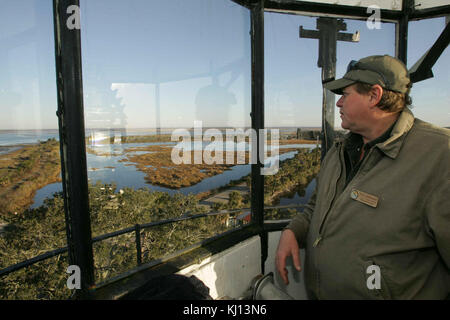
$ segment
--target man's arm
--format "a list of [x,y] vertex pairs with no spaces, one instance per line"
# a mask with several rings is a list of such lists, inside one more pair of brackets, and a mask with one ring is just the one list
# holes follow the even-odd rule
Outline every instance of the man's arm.
[[316,189],[302,212],[296,215],[288,225],[286,228],[290,230],[294,233],[300,248],[305,248],[306,238],[310,223],[312,215],[313,214],[316,202],[317,186],[316,184]]
[[299,255],[299,242],[302,248],[305,246],[305,240],[309,225],[314,209],[316,197],[316,192],[314,192],[303,212],[294,217],[290,223],[282,233],[279,242],[276,254],[276,268],[285,284],[289,284],[288,276],[288,272],[286,268],[286,261],[287,257],[291,256],[295,267],[298,271],[301,271],[301,263]]

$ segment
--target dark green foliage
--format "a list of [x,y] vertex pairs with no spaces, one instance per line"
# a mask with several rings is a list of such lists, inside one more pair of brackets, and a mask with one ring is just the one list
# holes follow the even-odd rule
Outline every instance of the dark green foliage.
[[233,191],[230,193],[229,200],[229,205],[230,209],[233,209],[241,207],[244,199],[243,195],[239,192],[237,191]]
[[264,201],[266,205],[270,205],[282,196],[300,188],[302,189],[307,186],[312,179],[317,175],[320,167],[320,150],[317,148],[311,151],[302,149],[296,154],[294,158],[283,161],[280,165],[278,173],[274,175],[269,175],[265,176]]
[[[284,196],[291,196],[296,193],[299,193],[302,197],[306,187],[316,176],[320,168],[320,149],[318,148],[311,151],[303,149],[298,152],[294,158],[281,162],[278,174],[265,176],[264,200],[265,206],[275,205],[280,198]],[[298,211],[294,209],[283,210],[281,209],[271,209],[269,210],[265,210],[264,217],[267,220],[278,220],[292,218]]]
[[[98,183],[89,187],[92,233],[93,237],[119,230],[139,224],[180,217],[187,213],[193,214],[202,213],[206,210],[198,205],[198,200],[192,195],[176,194],[172,196],[162,192],[151,192],[147,189],[135,190],[128,188],[116,192],[116,186]],[[34,257],[51,250],[66,246],[65,224],[62,193],[56,193],[52,199],[46,199],[41,207],[27,210],[21,215],[10,216],[8,230],[0,236],[0,269]],[[58,256],[0,278],[0,299],[66,299],[73,293],[66,288],[68,261]],[[227,230],[222,216],[197,219],[171,224],[141,231],[143,262],[162,257],[170,253]],[[128,270],[137,265],[135,238],[135,233],[131,232],[120,236],[94,243],[93,247],[96,284]]]
[[68,289],[66,285],[68,274],[64,273],[68,265],[67,253],[37,263],[33,265],[3,277],[0,280],[0,299],[18,299],[23,300],[40,299],[44,300],[57,299],[69,299],[74,292]]

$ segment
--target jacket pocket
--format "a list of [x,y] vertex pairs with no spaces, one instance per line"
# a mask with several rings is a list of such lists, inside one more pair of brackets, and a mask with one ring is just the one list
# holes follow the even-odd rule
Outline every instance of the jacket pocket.
[[372,260],[364,262],[364,272],[365,284],[369,297],[376,299],[381,299],[388,300],[392,299],[389,288],[387,284],[386,277],[386,273],[383,267],[378,264]]

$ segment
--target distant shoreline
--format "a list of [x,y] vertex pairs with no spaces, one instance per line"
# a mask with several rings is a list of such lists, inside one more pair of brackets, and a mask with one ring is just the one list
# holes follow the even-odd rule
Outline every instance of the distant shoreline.
[[[190,126],[185,126],[183,127],[172,127],[150,128],[86,128],[85,131],[132,131],[152,132],[154,131],[163,130],[188,129],[194,129]],[[0,129],[0,133],[9,132],[23,132],[30,131],[28,132],[51,131],[57,131],[60,129],[56,128],[57,129]],[[283,127],[271,126],[265,128],[270,129],[285,129],[294,130],[298,128],[302,129],[317,130],[321,130],[320,126],[315,127],[305,126],[285,126]],[[203,127],[204,131],[205,130],[213,128],[220,129],[234,129],[239,128],[248,129],[252,127],[240,126],[236,127]]]

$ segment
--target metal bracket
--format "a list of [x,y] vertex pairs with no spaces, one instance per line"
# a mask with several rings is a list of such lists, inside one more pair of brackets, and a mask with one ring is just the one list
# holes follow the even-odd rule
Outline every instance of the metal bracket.
[[410,76],[411,81],[414,83],[428,79],[433,77],[432,68],[447,47],[450,41],[450,23],[447,23],[446,26],[436,41],[431,47],[409,70]]

